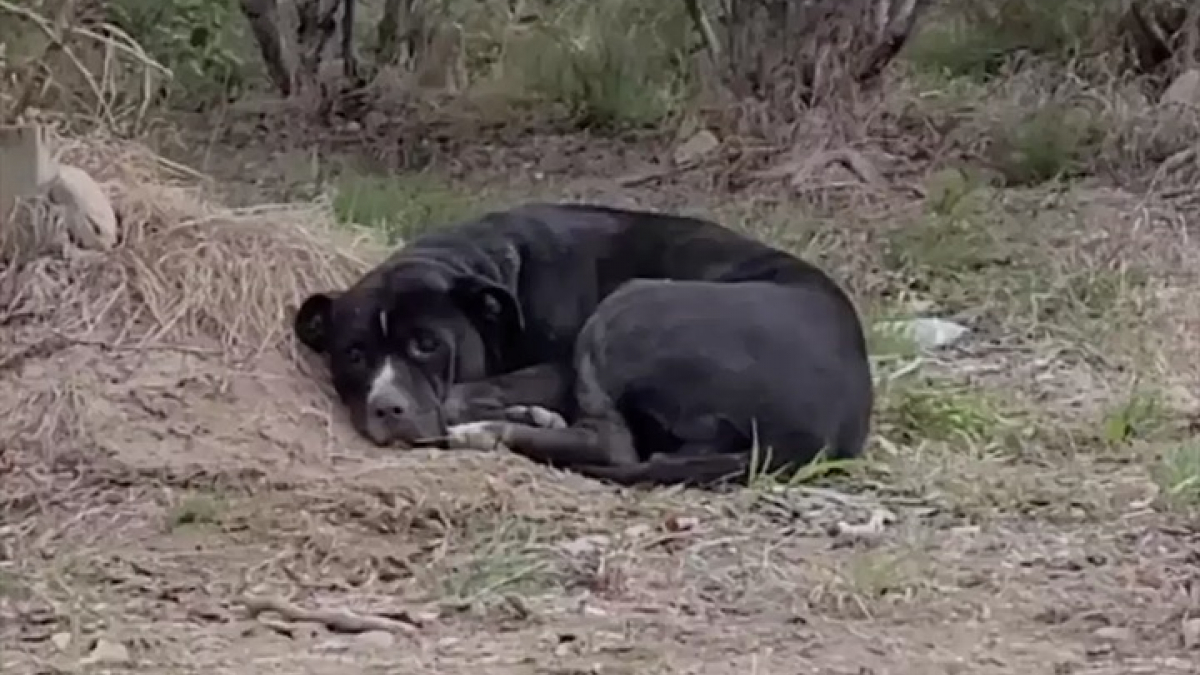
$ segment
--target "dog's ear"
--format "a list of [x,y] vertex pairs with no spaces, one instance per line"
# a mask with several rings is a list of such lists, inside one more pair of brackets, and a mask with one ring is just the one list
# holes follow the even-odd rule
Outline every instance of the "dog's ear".
[[451,295],[455,301],[481,329],[484,339],[490,343],[500,342],[506,349],[516,344],[525,330],[525,319],[519,302],[512,292],[500,285],[481,277],[465,276],[455,280],[451,289]]
[[328,329],[333,301],[337,297],[336,293],[322,293],[318,292],[311,295],[302,303],[295,315],[293,326],[294,332],[299,340],[305,345],[317,353],[325,353],[328,345]]

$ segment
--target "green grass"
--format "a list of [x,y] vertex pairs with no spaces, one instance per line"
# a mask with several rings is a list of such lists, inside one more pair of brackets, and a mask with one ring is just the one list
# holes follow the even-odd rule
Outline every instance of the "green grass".
[[693,35],[682,3],[651,3],[644,0],[610,0],[604,3],[565,3],[558,8],[543,10],[540,19],[524,30],[513,31],[487,85],[513,102],[557,105],[580,126],[614,130],[651,126],[676,114],[687,97],[692,83],[685,54]]
[[882,238],[883,263],[905,292],[933,305],[938,316],[956,315],[971,322],[984,318],[988,324],[1004,326],[1008,333],[1019,330],[1086,341],[1126,330],[1139,314],[1138,294],[1148,278],[1138,266],[1112,264],[1112,260],[1074,245],[1082,226],[1074,204],[1068,199],[1050,205],[1046,199],[1054,193],[1001,190],[985,187],[964,188],[959,177],[942,178],[949,186],[941,195],[927,196],[926,213],[886,232]]
[[429,230],[475,216],[488,209],[491,199],[485,195],[467,193],[432,175],[419,173],[390,175],[369,174],[346,172],[336,179],[333,190],[333,210],[339,222],[356,224],[379,231],[389,245],[395,245]]
[[989,158],[993,166],[1004,178],[1007,186],[1031,186],[1066,177],[1073,177],[1085,173],[1089,166],[1089,158],[1095,152],[1102,137],[1102,131],[1094,121],[1090,112],[1081,107],[1071,107],[1059,104],[1048,104],[1032,110],[1023,110],[1012,119],[1001,119],[992,127]]
[[447,606],[464,610],[477,609],[487,606],[511,594],[522,595],[534,594],[556,583],[558,577],[554,567],[546,555],[543,529],[537,523],[514,517],[494,524],[493,528],[480,532],[480,537],[472,543],[469,554],[457,557],[437,566],[439,597]]
[[1105,415],[1102,425],[1102,436],[1107,443],[1115,445],[1123,445],[1135,440],[1152,440],[1167,428],[1169,413],[1157,393],[1138,389],[1132,392],[1130,396],[1112,409]]
[[1168,506],[1175,508],[1194,508],[1200,505],[1200,442],[1188,441],[1168,447],[1164,450],[1152,472],[1154,479],[1162,491],[1162,498]]
[[879,433],[892,442],[908,445],[930,440],[947,442],[988,443],[1002,440],[1014,432],[1017,424],[1006,415],[1001,404],[986,392],[975,388],[949,386],[921,376],[913,382],[900,381],[889,383],[881,388],[876,424]]
[[173,0],[169,2],[154,0],[115,0],[107,4],[108,20],[124,30],[140,44],[152,58],[172,71],[174,77],[167,88],[168,103],[193,109],[200,109],[246,90],[252,78],[260,77],[264,71],[258,51],[236,0]]
[[1014,56],[1025,54],[1066,63],[1081,55],[1087,48],[1097,26],[1110,25],[1116,21],[1115,10],[1121,9],[1117,0],[1061,0],[1051,3],[1038,0],[962,0],[928,16],[905,50],[904,58],[920,70],[956,77],[983,80],[999,75]]
[[229,512],[229,504],[225,499],[217,495],[203,494],[193,494],[185,497],[170,509],[168,515],[168,526],[170,530],[191,526],[219,526]]

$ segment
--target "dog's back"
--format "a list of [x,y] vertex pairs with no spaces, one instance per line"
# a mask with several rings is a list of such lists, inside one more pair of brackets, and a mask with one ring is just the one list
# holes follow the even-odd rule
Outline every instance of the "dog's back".
[[631,281],[603,301],[581,332],[578,357],[590,359],[601,387],[611,395],[639,442],[639,454],[645,459],[652,453],[735,453],[745,451],[755,433],[761,445],[802,464],[826,447],[829,457],[859,456],[866,440],[873,397],[871,377],[858,316],[839,293],[831,293],[826,284],[726,283],[671,281]]
[[433,265],[481,276],[513,287],[527,320],[525,339],[527,352],[537,359],[555,359],[568,356],[580,328],[603,298],[631,279],[664,279],[730,281],[759,280],[808,285],[828,284],[832,293],[841,292],[823,273],[807,263],[734,230],[702,218],[585,204],[530,203],[506,210],[497,211],[423,235],[397,253],[373,274],[387,275],[407,265]]

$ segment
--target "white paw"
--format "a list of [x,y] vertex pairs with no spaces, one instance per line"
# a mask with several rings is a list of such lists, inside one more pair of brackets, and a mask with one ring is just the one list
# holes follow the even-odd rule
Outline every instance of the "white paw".
[[530,406],[518,405],[505,408],[505,414],[511,421],[524,423],[537,427],[555,429],[567,428],[567,424],[560,414],[552,410],[538,406]]
[[446,442],[449,447],[465,448],[490,451],[498,449],[504,442],[504,435],[505,423],[490,421],[479,421],[460,424],[449,428],[445,437]]

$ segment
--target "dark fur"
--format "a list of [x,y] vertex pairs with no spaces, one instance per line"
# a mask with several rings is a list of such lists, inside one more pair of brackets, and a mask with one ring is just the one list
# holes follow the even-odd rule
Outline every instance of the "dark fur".
[[[703,219],[595,206],[531,204],[442,229],[418,238],[343,292],[318,293],[307,298],[296,315],[295,331],[303,343],[328,356],[335,386],[358,430],[378,443],[406,442],[443,433],[447,425],[479,419],[502,419],[507,405],[528,404],[560,409],[572,401],[574,345],[581,328],[604,298],[630,279],[655,278],[733,282],[756,280],[816,289],[843,304],[852,348],[865,352],[856,313],[841,289],[817,268],[759,242]],[[368,405],[367,394],[385,362],[390,363],[394,385]],[[417,343],[439,345],[431,355]]]
[[623,484],[705,484],[747,479],[756,440],[761,458],[757,468],[770,472],[799,469],[825,451],[829,460],[860,456],[867,436],[873,396],[869,364],[857,313],[831,283],[810,283],[795,284],[762,282],[727,283],[642,280],[629,282],[603,301],[581,331],[575,355],[577,417],[571,427],[559,430],[501,421],[466,425],[474,430],[456,440],[480,442],[480,434],[534,460]]

